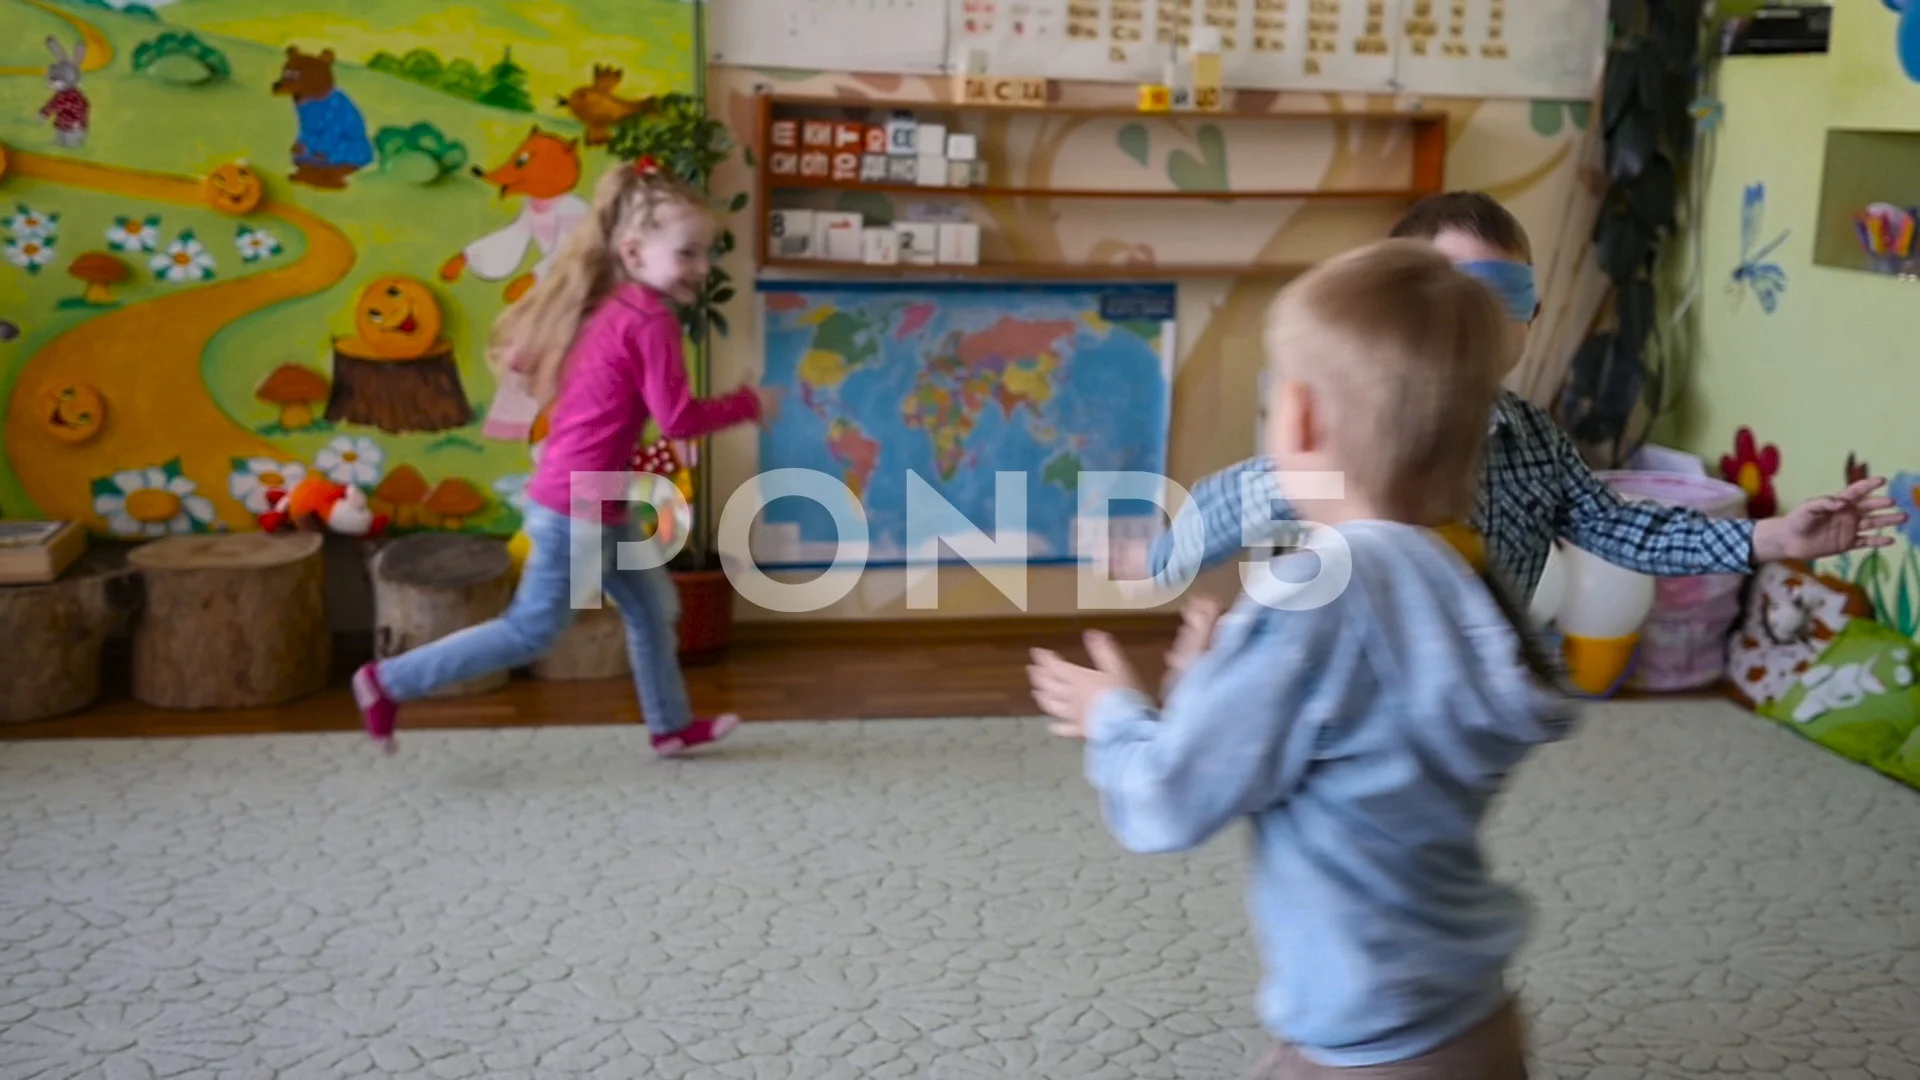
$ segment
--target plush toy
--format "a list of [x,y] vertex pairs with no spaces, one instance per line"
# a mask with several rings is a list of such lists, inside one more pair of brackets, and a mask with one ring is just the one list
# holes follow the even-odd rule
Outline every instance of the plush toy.
[[374,537],[383,533],[388,522],[384,515],[375,515],[370,509],[365,492],[357,486],[337,484],[320,475],[308,475],[290,491],[276,498],[270,493],[273,509],[259,518],[263,531],[274,532],[287,528],[323,530],[354,537]]
[[1786,696],[1838,636],[1857,618],[1872,619],[1874,609],[1865,592],[1856,585],[1818,572],[1804,562],[1791,561],[1765,564],[1755,574],[1749,584],[1745,621],[1728,637],[1728,679],[1734,698],[1756,711]]

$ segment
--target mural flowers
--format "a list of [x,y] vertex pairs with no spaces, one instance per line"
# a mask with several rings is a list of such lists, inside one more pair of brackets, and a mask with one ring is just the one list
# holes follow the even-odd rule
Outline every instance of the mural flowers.
[[1720,470],[1724,479],[1741,487],[1747,496],[1747,510],[1750,517],[1759,519],[1773,516],[1777,509],[1777,498],[1772,479],[1779,472],[1781,460],[1778,448],[1771,444],[1760,446],[1750,428],[1741,427],[1736,434],[1733,453],[1721,457]]
[[[1908,519],[1898,532],[1907,544],[1839,556],[1832,562],[1836,575],[1861,587],[1881,622],[1909,636],[1920,636],[1920,472],[1899,472],[1888,481],[1887,494],[1897,509],[1906,513]],[[1868,466],[1850,454],[1845,468],[1849,484],[1872,475]]]
[[334,439],[314,456],[315,466],[334,483],[370,487],[379,480],[385,452],[371,439],[366,437],[342,436]]
[[137,221],[125,216],[116,217],[114,224],[105,230],[105,237],[111,250],[126,252],[151,252],[158,248],[160,241],[160,217],[153,215]]
[[156,467],[125,470],[92,481],[93,511],[105,520],[112,535],[128,538],[148,538],[208,531],[215,516],[212,502],[198,493],[196,483],[182,474],[178,457]]
[[1889,483],[1888,493],[1897,507],[1908,515],[1908,520],[1901,528],[1901,533],[1910,545],[1920,548],[1920,473],[1901,472],[1895,475]]
[[53,259],[56,249],[55,243],[49,238],[38,236],[21,236],[9,239],[5,245],[5,253],[8,261],[32,274],[36,274]]
[[265,457],[234,459],[228,485],[231,496],[243,504],[250,513],[259,516],[271,510],[275,502],[303,480],[306,475],[306,466],[297,462],[284,462]]
[[238,227],[235,239],[235,246],[242,260],[249,263],[280,254],[282,247],[276,237],[264,230],[243,224]]
[[187,282],[208,280],[214,276],[215,262],[211,254],[195,236],[191,229],[181,231],[178,237],[165,251],[155,254],[148,265],[156,276],[171,282]]
[[16,211],[6,222],[7,231],[16,239],[49,239],[56,236],[60,214],[36,211],[23,204],[16,204]]

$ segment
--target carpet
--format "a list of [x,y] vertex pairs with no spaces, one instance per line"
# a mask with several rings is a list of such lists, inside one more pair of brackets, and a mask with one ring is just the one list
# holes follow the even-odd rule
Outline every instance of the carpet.
[[[669,763],[652,760],[639,728],[408,732],[390,759],[348,735],[0,744],[0,1078],[46,1080],[86,1077],[727,1078],[1173,1078],[1236,1080],[1264,1045],[1250,1005],[1257,976],[1241,904],[1243,827],[1190,855],[1146,858],[1121,854],[1102,830],[1073,747],[1049,739],[1037,722],[958,720],[749,725],[719,754]],[[1489,841],[1501,868],[1534,897],[1538,924],[1518,970],[1541,1078],[1910,1080],[1920,1068],[1920,796],[1721,703],[1693,702],[1599,706],[1576,737],[1531,759],[1498,811]]]

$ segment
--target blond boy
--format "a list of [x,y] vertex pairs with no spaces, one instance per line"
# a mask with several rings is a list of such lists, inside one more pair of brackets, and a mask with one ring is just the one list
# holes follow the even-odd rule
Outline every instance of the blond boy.
[[1495,297],[1425,242],[1391,241],[1325,263],[1286,289],[1273,306],[1266,344],[1273,369],[1267,454],[1284,479],[1315,478],[1296,500],[1311,551],[1280,557],[1273,575],[1256,578],[1156,706],[1109,638],[1089,634],[1090,669],[1037,650],[1030,671],[1035,698],[1061,735],[1086,739],[1086,772],[1116,839],[1132,852],[1167,852],[1197,847],[1238,817],[1251,818],[1254,841],[1249,907],[1266,972],[1258,1012],[1278,1044],[1258,1075],[1275,1080],[1361,1075],[1382,1080],[1520,1080],[1525,1074],[1521,1028],[1504,972],[1527,930],[1522,897],[1491,878],[1477,833],[1506,775],[1534,746],[1563,736],[1570,720],[1541,659],[1498,592],[1435,529],[1472,513],[1488,416],[1498,397],[1504,323]]

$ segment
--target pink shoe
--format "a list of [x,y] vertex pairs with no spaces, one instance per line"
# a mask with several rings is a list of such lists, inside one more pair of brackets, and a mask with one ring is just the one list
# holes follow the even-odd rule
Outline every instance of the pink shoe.
[[710,718],[698,718],[681,731],[669,735],[652,737],[652,745],[656,753],[663,758],[677,756],[692,748],[721,741],[734,731],[741,721],[737,714],[728,713]]
[[376,665],[370,662],[357,669],[352,678],[352,690],[355,701],[361,712],[368,735],[381,744],[387,753],[395,753],[394,735],[399,705],[389,697],[380,683]]

